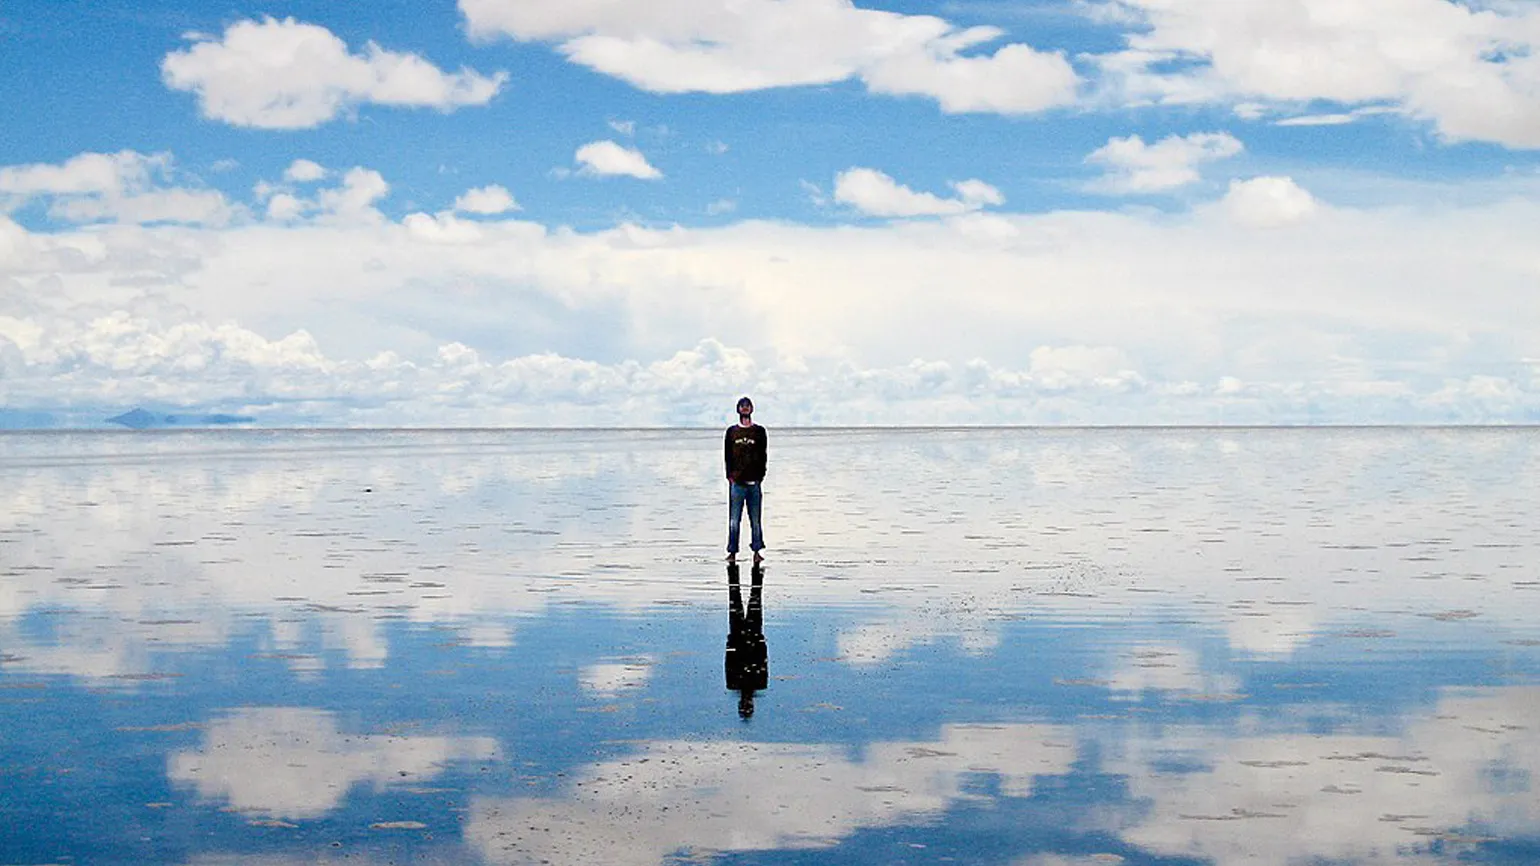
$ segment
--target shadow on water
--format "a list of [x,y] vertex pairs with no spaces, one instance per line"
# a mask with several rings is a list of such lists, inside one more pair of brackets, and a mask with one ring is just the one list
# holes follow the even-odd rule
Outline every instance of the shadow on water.
[[754,715],[754,695],[768,687],[768,648],[763,632],[762,590],[763,584],[763,568],[757,564],[752,567],[750,595],[746,608],[742,599],[739,565],[732,563],[727,566],[729,613],[729,629],[724,658],[725,683],[728,690],[739,692],[738,713],[746,721]]

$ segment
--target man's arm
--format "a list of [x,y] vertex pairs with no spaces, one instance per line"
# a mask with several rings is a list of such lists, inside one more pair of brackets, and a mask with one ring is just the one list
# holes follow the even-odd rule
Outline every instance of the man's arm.
[[734,480],[734,473],[732,447],[732,430],[728,429],[724,434],[724,466],[726,477],[729,481]]

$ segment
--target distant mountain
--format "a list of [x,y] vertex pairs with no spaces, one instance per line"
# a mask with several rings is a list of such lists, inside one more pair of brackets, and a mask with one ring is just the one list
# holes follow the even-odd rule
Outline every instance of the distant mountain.
[[254,417],[223,414],[184,415],[152,413],[140,407],[105,420],[108,422],[132,429],[149,429],[175,427],[202,427],[223,426],[254,423]]
[[47,429],[59,426],[59,419],[49,412],[0,408],[0,430],[22,430]]

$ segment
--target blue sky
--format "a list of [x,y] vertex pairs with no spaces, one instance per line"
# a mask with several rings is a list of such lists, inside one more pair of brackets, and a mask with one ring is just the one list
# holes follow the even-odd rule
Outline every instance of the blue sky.
[[131,406],[252,414],[267,424],[477,424],[716,423],[737,392],[752,391],[780,424],[1525,422],[1540,417],[1535,377],[1540,175],[1540,11],[1530,2],[1417,0],[1080,0],[854,4],[830,0],[338,3],[21,2],[0,6],[0,129],[0,423],[92,423]]

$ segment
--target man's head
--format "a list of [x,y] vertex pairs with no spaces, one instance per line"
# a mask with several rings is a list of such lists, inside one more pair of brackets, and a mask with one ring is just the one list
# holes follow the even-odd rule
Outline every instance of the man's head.
[[740,419],[748,418],[752,415],[754,407],[752,401],[749,397],[745,396],[737,401],[736,409]]

